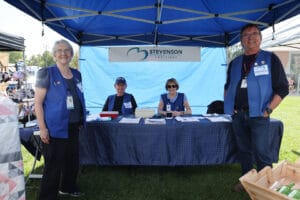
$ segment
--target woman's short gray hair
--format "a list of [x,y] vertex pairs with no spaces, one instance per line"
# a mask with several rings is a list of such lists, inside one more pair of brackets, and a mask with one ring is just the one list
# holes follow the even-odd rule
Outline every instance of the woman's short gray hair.
[[52,50],[52,54],[54,55],[57,49],[57,46],[60,44],[64,44],[68,46],[68,47],[71,51],[71,54],[73,57],[74,53],[73,48],[71,44],[66,40],[64,39],[60,39],[62,40],[59,40],[55,42]]

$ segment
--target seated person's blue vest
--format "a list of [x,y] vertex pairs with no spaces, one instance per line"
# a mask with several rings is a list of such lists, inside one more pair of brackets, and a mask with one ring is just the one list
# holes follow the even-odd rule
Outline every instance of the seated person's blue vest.
[[185,107],[184,109],[184,93],[177,93],[177,97],[175,101],[173,102],[171,102],[169,98],[168,98],[166,93],[161,95],[161,99],[162,99],[164,104],[163,111],[166,111],[166,105],[169,103],[171,106],[171,111],[184,111]]
[[[122,110],[122,115],[129,115],[134,114],[133,111],[133,110],[131,103],[131,95],[127,93],[125,93],[123,97],[122,109],[121,112]],[[108,111],[113,111],[116,95],[111,95],[109,96]],[[131,106],[127,106],[127,105],[131,105]]]

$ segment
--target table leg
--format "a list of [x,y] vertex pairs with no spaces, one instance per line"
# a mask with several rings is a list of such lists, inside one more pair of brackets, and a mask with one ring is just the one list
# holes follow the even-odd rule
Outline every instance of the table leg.
[[33,137],[33,141],[34,141],[36,145],[36,149],[34,158],[34,162],[32,166],[31,170],[25,182],[26,185],[30,178],[31,179],[40,179],[42,178],[42,174],[35,174],[33,173],[35,169],[37,159],[39,151],[41,152],[42,148],[41,150],[41,145],[39,137],[38,139],[39,135],[39,131],[34,131]]

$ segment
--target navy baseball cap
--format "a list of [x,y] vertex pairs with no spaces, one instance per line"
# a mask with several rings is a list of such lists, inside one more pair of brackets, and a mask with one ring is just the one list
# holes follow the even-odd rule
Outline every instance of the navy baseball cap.
[[126,85],[126,81],[124,77],[118,77],[115,82],[115,84],[122,84]]

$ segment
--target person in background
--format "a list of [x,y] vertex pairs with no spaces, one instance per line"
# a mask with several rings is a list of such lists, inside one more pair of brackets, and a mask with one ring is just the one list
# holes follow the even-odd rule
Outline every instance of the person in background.
[[[262,169],[266,166],[272,166],[272,156],[270,153],[269,133],[270,119],[270,115],[288,93],[288,83],[284,69],[278,57],[273,53],[261,50],[260,46],[262,39],[261,33],[257,25],[253,24],[248,24],[241,29],[240,35],[241,43],[244,49],[244,54],[234,59],[229,65],[227,73],[227,80],[225,85],[224,98],[224,110],[226,114],[232,115],[232,125],[238,149],[238,158],[241,165],[243,175],[253,168],[255,162],[258,171]],[[239,192],[245,190],[239,181],[234,187],[234,191]]]
[[171,78],[166,81],[165,88],[168,92],[168,93],[161,94],[161,96],[158,107],[158,114],[162,115],[167,116],[167,113],[172,113],[172,116],[178,116],[186,114],[192,114],[192,112],[187,99],[186,95],[183,93],[178,93],[177,90],[179,89],[179,85],[176,79],[175,78]]
[[39,197],[40,200],[57,200],[58,194],[76,197],[83,195],[79,190],[76,183],[77,176],[79,169],[79,145],[78,141],[79,131],[85,120],[85,106],[83,93],[81,85],[82,81],[80,71],[72,69],[69,65],[73,56],[73,49],[69,42],[65,40],[60,40],[54,43],[53,51],[53,55],[56,65],[40,69],[37,74],[35,98],[35,110],[40,132],[40,137],[43,144],[43,152],[45,163]]
[[105,103],[102,111],[118,111],[120,116],[121,115],[131,115],[135,113],[135,108],[136,110],[137,106],[135,99],[133,95],[125,92],[127,85],[126,81],[124,77],[118,77],[115,82],[114,86],[116,90],[116,94],[108,96]]

